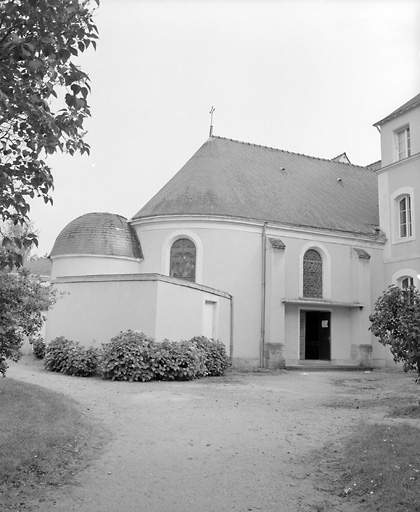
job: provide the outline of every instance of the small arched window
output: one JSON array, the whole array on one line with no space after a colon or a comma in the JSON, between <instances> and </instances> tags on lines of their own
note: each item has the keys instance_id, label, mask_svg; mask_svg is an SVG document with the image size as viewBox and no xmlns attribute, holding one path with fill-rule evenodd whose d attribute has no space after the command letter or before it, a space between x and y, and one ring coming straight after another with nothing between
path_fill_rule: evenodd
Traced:
<instances>
[{"instance_id":1,"label":"small arched window","mask_svg":"<svg viewBox=\"0 0 420 512\"><path fill-rule=\"evenodd\" d=\"M402 289L406 290L411 287L414 286L414 281L413 277L406 276L408 277L404 277L400 280L401 286Z\"/></svg>"},{"instance_id":2,"label":"small arched window","mask_svg":"<svg viewBox=\"0 0 420 512\"><path fill-rule=\"evenodd\" d=\"M196 252L196 248L193 242L188 239L184 238L176 241L171 247L170 260L170 276L195 282Z\"/></svg>"},{"instance_id":3,"label":"small arched window","mask_svg":"<svg viewBox=\"0 0 420 512\"><path fill-rule=\"evenodd\" d=\"M303 260L303 297L310 298L322 298L323 280L322 257L315 249L309 249L305 254Z\"/></svg>"}]
</instances>

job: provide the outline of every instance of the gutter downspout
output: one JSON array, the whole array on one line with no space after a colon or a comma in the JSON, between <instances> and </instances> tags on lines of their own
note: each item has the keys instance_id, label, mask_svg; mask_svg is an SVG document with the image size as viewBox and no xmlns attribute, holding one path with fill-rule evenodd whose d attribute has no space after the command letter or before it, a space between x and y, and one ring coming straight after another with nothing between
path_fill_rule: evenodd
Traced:
<instances>
[{"instance_id":1,"label":"gutter downspout","mask_svg":"<svg viewBox=\"0 0 420 512\"><path fill-rule=\"evenodd\" d=\"M265 328L266 306L266 240L267 222L264 222L263 226L262 237L262 282L261 305L261 327L260 350L260 367L264 369L264 357L265 335Z\"/></svg>"},{"instance_id":2,"label":"gutter downspout","mask_svg":"<svg viewBox=\"0 0 420 512\"><path fill-rule=\"evenodd\" d=\"M232 363L233 356L234 342L234 313L233 300L233 296L230 296L230 337L229 356Z\"/></svg>"}]
</instances>

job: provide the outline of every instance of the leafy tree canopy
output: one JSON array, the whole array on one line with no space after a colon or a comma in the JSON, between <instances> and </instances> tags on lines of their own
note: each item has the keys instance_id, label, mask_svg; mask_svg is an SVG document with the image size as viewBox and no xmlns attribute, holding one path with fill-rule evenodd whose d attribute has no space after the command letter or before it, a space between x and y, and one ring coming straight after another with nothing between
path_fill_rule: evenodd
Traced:
<instances>
[{"instance_id":1,"label":"leafy tree canopy","mask_svg":"<svg viewBox=\"0 0 420 512\"><path fill-rule=\"evenodd\" d=\"M87 100L90 91L89 78L74 62L75 58L91 46L95 49L99 33L93 21L94 9L91 5L91 0L10 0L0 2L0 220L21 224L27 223L30 206L28 202L31 198L40 197L47 203L53 203L50 194L54 185L50 167L45 162L46 157L58 151L70 153L89 153L90 147L84 140L84 121L91 114ZM36 234L27 233L20 242L26 247L37 242ZM5 266L4 258L0 255L0 268ZM2 245L6 245L11 242L5 237ZM21 262L16 258L15 265ZM100 0L94 0L98 6Z\"/></svg>"},{"instance_id":2,"label":"leafy tree canopy","mask_svg":"<svg viewBox=\"0 0 420 512\"><path fill-rule=\"evenodd\" d=\"M417 370L418 376L415 381L420 385L420 294L416 287L412 286L407 289L402 289L393 285L379 297L375 304L374 311L370 318L371 324L370 329L383 345L389 346L394 358L395 362L403 362L405 371Z\"/></svg>"},{"instance_id":3,"label":"leafy tree canopy","mask_svg":"<svg viewBox=\"0 0 420 512\"><path fill-rule=\"evenodd\" d=\"M3 222L0 221L0 269L8 267L11 271L14 267L23 265L29 260L31 253L33 243L37 244L36 233L31 221L21 224L14 224L11 220Z\"/></svg>"},{"instance_id":4,"label":"leafy tree canopy","mask_svg":"<svg viewBox=\"0 0 420 512\"><path fill-rule=\"evenodd\" d=\"M45 313L56 300L56 294L50 292L49 287L39 277L32 275L25 269L21 269L17 272L10 272L0 271L0 372L4 376L8 366L6 360L18 361L21 356L21 349L24 337L36 335L45 321Z\"/></svg>"}]
</instances>

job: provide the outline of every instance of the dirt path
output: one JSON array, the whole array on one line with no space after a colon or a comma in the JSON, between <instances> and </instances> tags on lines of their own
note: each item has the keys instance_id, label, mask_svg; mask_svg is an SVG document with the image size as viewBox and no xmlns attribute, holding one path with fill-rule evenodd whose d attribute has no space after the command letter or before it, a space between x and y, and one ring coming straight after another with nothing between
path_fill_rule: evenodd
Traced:
<instances>
[{"instance_id":1,"label":"dirt path","mask_svg":"<svg viewBox=\"0 0 420 512\"><path fill-rule=\"evenodd\" d=\"M88 468L77 474L72 485L56 490L41 507L41 511L78 512L212 512L237 511L292 512L313 511L350 512L355 510L342 499L317 489L314 484L316 465L309 463L310 454L342 436L363 417L364 410L326 406L337 398L333 381L342 378L343 373L327 372L230 373L225 377L185 382L126 383L69 377L44 371L41 363L26 357L22 362L10 366L8 377L39 385L72 396L98 422L111 432L111 441L104 447L103 452Z\"/></svg>"}]
</instances>

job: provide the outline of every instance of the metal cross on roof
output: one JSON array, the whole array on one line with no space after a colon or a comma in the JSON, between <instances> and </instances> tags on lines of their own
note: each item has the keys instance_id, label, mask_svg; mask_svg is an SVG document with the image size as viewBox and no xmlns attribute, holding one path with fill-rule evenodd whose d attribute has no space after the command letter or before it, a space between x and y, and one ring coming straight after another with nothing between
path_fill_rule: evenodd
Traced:
<instances>
[{"instance_id":1,"label":"metal cross on roof","mask_svg":"<svg viewBox=\"0 0 420 512\"><path fill-rule=\"evenodd\" d=\"M209 136L212 137L213 129L213 114L215 110L215 109L212 105L210 112L209 112L211 116L211 118L210 131Z\"/></svg>"}]
</instances>

